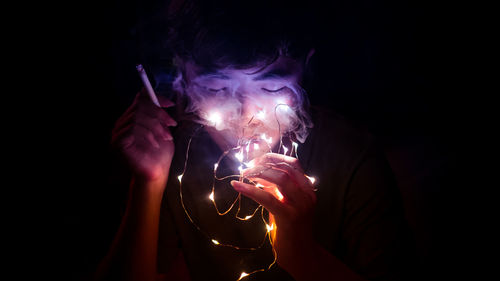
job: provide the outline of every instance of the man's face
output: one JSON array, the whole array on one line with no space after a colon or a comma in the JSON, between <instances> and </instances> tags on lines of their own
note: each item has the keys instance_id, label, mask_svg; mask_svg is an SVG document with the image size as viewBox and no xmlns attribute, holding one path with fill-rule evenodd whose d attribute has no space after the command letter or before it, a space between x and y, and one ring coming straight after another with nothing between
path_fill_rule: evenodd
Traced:
<instances>
[{"instance_id":1,"label":"man's face","mask_svg":"<svg viewBox=\"0 0 500 281\"><path fill-rule=\"evenodd\" d=\"M196 113L208 127L212 127L215 134L219 134L227 143L232 145L260 137L264 134L268 137L272 137L272 144L279 140L279 134L285 131L295 124L297 117L296 112L302 108L302 92L298 90L304 66L296 60L281 56L273 63L264 67L258 64L254 67L246 69L236 69L232 68L209 70L203 69L189 62L185 63L185 80L187 84L186 91L190 99L190 109Z\"/></svg>"}]
</instances>

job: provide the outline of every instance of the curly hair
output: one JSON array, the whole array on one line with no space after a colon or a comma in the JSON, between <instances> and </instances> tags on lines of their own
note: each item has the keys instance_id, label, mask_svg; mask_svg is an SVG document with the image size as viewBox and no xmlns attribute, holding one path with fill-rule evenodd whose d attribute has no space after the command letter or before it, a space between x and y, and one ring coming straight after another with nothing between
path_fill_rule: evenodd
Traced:
<instances>
[{"instance_id":1,"label":"curly hair","mask_svg":"<svg viewBox=\"0 0 500 281\"><path fill-rule=\"evenodd\" d=\"M253 66L257 63L265 65L271 64L281 55L297 59L305 58L308 52L313 46L312 24L313 19L303 3L299 6L286 1L257 0L249 1L219 0L178 0L172 2L169 9L168 22L168 33L165 43L176 59L189 60L202 67L209 69L230 67L243 69Z\"/></svg>"}]
</instances>

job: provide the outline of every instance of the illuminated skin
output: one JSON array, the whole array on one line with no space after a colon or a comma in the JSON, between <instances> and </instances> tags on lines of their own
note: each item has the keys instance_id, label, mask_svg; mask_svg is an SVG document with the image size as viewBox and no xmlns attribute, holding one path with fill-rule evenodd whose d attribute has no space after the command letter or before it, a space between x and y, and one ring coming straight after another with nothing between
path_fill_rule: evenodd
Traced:
<instances>
[{"instance_id":1,"label":"illuminated skin","mask_svg":"<svg viewBox=\"0 0 500 281\"><path fill-rule=\"evenodd\" d=\"M255 186L236 181L231 181L231 185L238 191L265 207L271 214L270 218L272 230L273 245L277 255L277 263L298 280L311 280L311 270L315 270L321 262L316 259L327 260L334 257L314 242L312 231L312 222L316 196L311 179L305 175L300 163L296 158L274 153L267 153L264 148L261 153L253 153L252 167L241 171L242 175L256 182L262 189ZM299 101L293 99L291 94L290 85L300 84L304 65L296 61L285 57L280 57L277 61L263 69L258 67L247 69L227 69L219 70L214 73L200 74L200 69L190 62L185 64L187 86L194 85L213 92L233 90L241 102L241 115L238 124L221 128L214 126L206 129L223 151L236 146L238 140L251 138L255 132L250 130L248 134L241 135L242 128L251 120L255 127L263 126L255 118L263 108L255 105L255 101L267 98L269 92L278 93L278 97L274 96L261 104L270 104L266 111L272 111L277 103L286 103L293 107L300 106ZM279 130L267 128L257 133L265 133L267 137L272 137L271 148L279 143ZM209 112L213 107L210 96L206 96L200 112ZM354 280L358 277L351 272L346 275ZM273 122L275 118L272 114L269 122ZM218 122L225 117L218 116ZM214 95L213 100L218 100Z\"/></svg>"},{"instance_id":2,"label":"illuminated skin","mask_svg":"<svg viewBox=\"0 0 500 281\"><path fill-rule=\"evenodd\" d=\"M175 121L162 109L154 105L146 93L142 91L137 96L134 102L118 120L112 134L112 144L126 159L132 173L130 195L125 215L113 243L112 248L98 270L97 279L112 276L120 278L127 276L126 280L159 280L156 272L159 223L161 201L167 182L174 149L173 139L168 127L177 125ZM241 171L243 175L264 186L261 190L255 186L234 181L230 182L236 190L259 203L272 213L271 225L267 226L273 238L278 264L297 280L330 280L335 276L337 280L361 280L359 276L315 242L312 235L312 218L316 198L311 180L305 175L299 162L296 158L255 149L262 152L253 154L253 167ZM256 68L242 70L230 69L219 70L215 75L202 75L199 68L189 63L185 64L187 86L196 85L202 88L216 90L231 87L241 103L240 122L230 122L229 126L221 128L210 126L205 127L216 143L224 150L234 147L240 139L249 139L261 133L272 139L271 146L275 146L279 141L279 133L253 119L262 110L254 102L268 97L268 91L279 91L290 106L298 106L295 100L289 99L287 85L299 84L303 66L299 62L282 57L264 69ZM185 263L181 254L177 256L176 266L172 267L174 271L185 268ZM200 108L209 112L214 96L205 96L205 107ZM164 107L172 107L173 103L158 96L160 104ZM252 130L242 135L241 129L251 121ZM166 275L178 276L178 272L170 272ZM274 109L276 100L269 107ZM227 118L221 114L218 119ZM265 147L261 144L253 147Z\"/></svg>"},{"instance_id":3,"label":"illuminated skin","mask_svg":"<svg viewBox=\"0 0 500 281\"><path fill-rule=\"evenodd\" d=\"M202 119L206 119L208 124L207 130L216 142L224 149L236 146L239 139L247 140L256 135L264 133L272 139L271 147L279 141L279 134L275 114L276 104L286 104L292 107L301 106L301 102L297 100L291 88L301 82L303 65L295 60L285 57L279 57L275 62L264 68L260 65L246 69L236 69L230 68L211 71L205 71L191 62L186 62L183 66L185 70L185 78L191 102L196 107L196 111ZM282 130L285 130L288 120L279 114ZM277 108L277 113L283 113L283 111L290 110L286 105Z\"/></svg>"}]
</instances>

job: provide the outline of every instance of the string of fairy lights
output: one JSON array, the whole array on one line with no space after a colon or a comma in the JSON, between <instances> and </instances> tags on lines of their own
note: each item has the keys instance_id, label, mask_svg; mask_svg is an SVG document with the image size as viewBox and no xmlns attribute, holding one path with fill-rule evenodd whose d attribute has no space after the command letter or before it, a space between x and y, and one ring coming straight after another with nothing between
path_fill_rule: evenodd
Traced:
<instances>
[{"instance_id":1,"label":"string of fairy lights","mask_svg":"<svg viewBox=\"0 0 500 281\"><path fill-rule=\"evenodd\" d=\"M263 189L264 185L251 180L250 178L242 176L243 169L254 167L253 161L249 161L249 152L252 146L254 150L259 150L262 143L267 145L266 152L273 152L271 145L273 140L264 133L259 136L254 136L249 140L239 139L236 147L231 148L223 152L214 165L211 192L208 196L219 216L225 216L238 204L238 208L235 215L235 218L242 221L247 221L251 219L259 212L265 227L265 234L260 244L253 247L243 247L219 241L210 235L197 224L184 203L182 184L183 177L186 172L192 140L195 135L205 125L201 125L194 132L189 139L186 150L183 171L177 178L179 182L179 193L181 205L188 219L194 227L216 246L227 247L233 248L237 250L247 250L254 251L263 247L268 237L273 254L273 262L266 267L254 270L250 272L242 272L237 281L255 273L269 270L277 262L277 254L274 248L274 235L277 228L274 222L268 222L265 218L265 210L269 213L262 205L258 205L252 213L244 217L240 217L241 203L241 192L236 196L227 210L221 210L217 205L215 195L215 189L216 181L221 181L232 178L236 179L241 182L246 180L257 188ZM292 145L290 149L283 144L283 138L280 123L276 114L276 109L281 106L286 106L290 109L290 105L278 103L275 107L274 111L276 120L278 124L278 130L280 141L277 152L279 155L282 149L284 155L291 156L298 159L298 144L290 139ZM235 174L219 177L217 173L220 164L223 159L232 155L240 162L238 170L241 174ZM273 192L277 199L283 201L283 196L276 187ZM220 115L215 114L210 115L215 117L210 120L213 123L221 121ZM305 175L314 185L315 178ZM249 125L253 118L253 116L248 123ZM257 117L261 112L256 114Z\"/></svg>"}]
</instances>

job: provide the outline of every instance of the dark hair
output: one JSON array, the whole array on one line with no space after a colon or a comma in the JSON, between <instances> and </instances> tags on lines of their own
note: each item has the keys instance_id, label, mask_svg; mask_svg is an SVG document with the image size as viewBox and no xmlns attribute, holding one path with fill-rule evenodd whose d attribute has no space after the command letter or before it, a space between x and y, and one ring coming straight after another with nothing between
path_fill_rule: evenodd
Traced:
<instances>
[{"instance_id":1,"label":"dark hair","mask_svg":"<svg viewBox=\"0 0 500 281\"><path fill-rule=\"evenodd\" d=\"M299 6L291 3L295 1L229 0L181 0L172 2L169 9L168 24L168 34L166 38L166 46L175 57L184 60L190 60L198 65L208 69L225 67L246 68L252 66L256 63L271 64L280 54L297 59L304 58L314 44L313 32L314 28L314 18L304 4Z\"/></svg>"}]
</instances>

